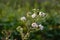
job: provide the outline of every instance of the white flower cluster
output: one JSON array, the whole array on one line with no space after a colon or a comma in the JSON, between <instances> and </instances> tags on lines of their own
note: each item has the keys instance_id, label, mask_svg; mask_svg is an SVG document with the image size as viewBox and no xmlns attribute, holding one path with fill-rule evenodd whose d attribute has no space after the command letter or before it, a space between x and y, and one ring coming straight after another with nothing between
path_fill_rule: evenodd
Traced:
<instances>
[{"instance_id":1,"label":"white flower cluster","mask_svg":"<svg viewBox=\"0 0 60 40\"><path fill-rule=\"evenodd\" d=\"M21 21L25 21L26 20L26 16L25 18L24 16L20 18Z\"/></svg>"},{"instance_id":2,"label":"white flower cluster","mask_svg":"<svg viewBox=\"0 0 60 40\"><path fill-rule=\"evenodd\" d=\"M39 25L40 30L43 30L44 28L44 26L40 24Z\"/></svg>"},{"instance_id":3,"label":"white flower cluster","mask_svg":"<svg viewBox=\"0 0 60 40\"><path fill-rule=\"evenodd\" d=\"M32 23L31 27L32 26L34 28L38 28L39 26L40 30L42 30L44 29L44 26L40 24L39 25L36 23Z\"/></svg>"},{"instance_id":4,"label":"white flower cluster","mask_svg":"<svg viewBox=\"0 0 60 40\"><path fill-rule=\"evenodd\" d=\"M42 12L39 12L40 17L45 17L46 14Z\"/></svg>"},{"instance_id":5,"label":"white flower cluster","mask_svg":"<svg viewBox=\"0 0 60 40\"><path fill-rule=\"evenodd\" d=\"M38 27L37 23L32 23L32 26L33 28Z\"/></svg>"},{"instance_id":6,"label":"white flower cluster","mask_svg":"<svg viewBox=\"0 0 60 40\"><path fill-rule=\"evenodd\" d=\"M41 12L39 12L39 16L41 17L45 17L47 15L45 13ZM35 18L37 15L38 14L34 13L30 16L33 18Z\"/></svg>"},{"instance_id":7,"label":"white flower cluster","mask_svg":"<svg viewBox=\"0 0 60 40\"><path fill-rule=\"evenodd\" d=\"M33 18L37 17L36 16L35 12L34 15L33 13L31 17Z\"/></svg>"},{"instance_id":8,"label":"white flower cluster","mask_svg":"<svg viewBox=\"0 0 60 40\"><path fill-rule=\"evenodd\" d=\"M44 28L45 27L41 24L38 25L38 24L34 22L33 24L32 22L31 26L34 28L40 28L40 30L43 30ZM41 17L45 17L46 14L43 12L39 12L39 16L38 17L40 16ZM37 13L38 12L34 12L31 16L33 18L37 17ZM19 19L22 21L26 21L27 20L25 16L24 16ZM31 12L28 12L27 15L28 17L30 13L31 15ZM36 9L32 9L35 10L36 11ZM38 8L38 10L39 10L39 9Z\"/></svg>"}]
</instances>

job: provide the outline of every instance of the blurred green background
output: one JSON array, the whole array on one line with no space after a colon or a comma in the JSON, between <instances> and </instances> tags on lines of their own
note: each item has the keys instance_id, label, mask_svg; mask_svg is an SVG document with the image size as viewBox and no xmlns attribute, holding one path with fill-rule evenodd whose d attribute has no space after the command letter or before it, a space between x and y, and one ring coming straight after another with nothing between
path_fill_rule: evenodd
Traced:
<instances>
[{"instance_id":1,"label":"blurred green background","mask_svg":"<svg viewBox=\"0 0 60 40\"><path fill-rule=\"evenodd\" d=\"M26 17L26 13L30 11L32 11L32 9L37 8L35 9L39 9L39 10L44 12L48 14L50 16L47 16L46 20L45 18L45 22L40 22L45 26L45 30L41 31L39 30L40 31L35 31L31 33L30 34L30 38L29 36L28 40L60 40L60 0L0 0L0 40L5 40L5 39L11 32L11 36L10 34L9 39L13 40L17 39L15 40L22 40L21 37L20 33L17 31L16 30L17 26L22 25L21 23L20 25L20 21L18 21L20 17L25 15ZM48 29L52 27L52 28L54 29L50 30ZM26 30L25 29L25 31L26 31Z\"/></svg>"}]
</instances>

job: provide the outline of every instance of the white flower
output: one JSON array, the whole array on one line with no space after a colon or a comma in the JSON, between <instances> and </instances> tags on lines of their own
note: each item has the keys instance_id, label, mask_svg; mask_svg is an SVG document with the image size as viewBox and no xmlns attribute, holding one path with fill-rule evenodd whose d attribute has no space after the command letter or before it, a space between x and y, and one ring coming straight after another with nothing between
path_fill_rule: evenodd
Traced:
<instances>
[{"instance_id":1,"label":"white flower","mask_svg":"<svg viewBox=\"0 0 60 40\"><path fill-rule=\"evenodd\" d=\"M34 28L39 26L36 24L38 23L32 23L32 27L34 27Z\"/></svg>"},{"instance_id":2,"label":"white flower","mask_svg":"<svg viewBox=\"0 0 60 40\"><path fill-rule=\"evenodd\" d=\"M46 14L42 12L39 12L39 15L42 17L44 17Z\"/></svg>"},{"instance_id":3,"label":"white flower","mask_svg":"<svg viewBox=\"0 0 60 40\"><path fill-rule=\"evenodd\" d=\"M26 21L26 17L23 16L23 18L22 16L20 20L24 21L25 19Z\"/></svg>"},{"instance_id":4,"label":"white flower","mask_svg":"<svg viewBox=\"0 0 60 40\"><path fill-rule=\"evenodd\" d=\"M33 18L37 17L36 16L35 12L34 15L33 13L31 17Z\"/></svg>"},{"instance_id":5,"label":"white flower","mask_svg":"<svg viewBox=\"0 0 60 40\"><path fill-rule=\"evenodd\" d=\"M39 26L40 30L43 30L44 28L44 26L40 24Z\"/></svg>"}]
</instances>

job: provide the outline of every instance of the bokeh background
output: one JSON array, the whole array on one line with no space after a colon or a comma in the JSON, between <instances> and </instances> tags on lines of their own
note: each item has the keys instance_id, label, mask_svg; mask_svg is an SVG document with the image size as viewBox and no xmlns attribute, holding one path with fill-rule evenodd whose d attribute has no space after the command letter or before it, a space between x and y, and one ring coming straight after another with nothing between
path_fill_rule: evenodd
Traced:
<instances>
[{"instance_id":1,"label":"bokeh background","mask_svg":"<svg viewBox=\"0 0 60 40\"><path fill-rule=\"evenodd\" d=\"M38 9L40 10L38 11L41 11L49 15L49 17L48 15L46 20L45 18L45 22L41 21L41 22L45 27L45 28L42 32L41 30L32 32L30 33L30 37L26 40L60 40L60 0L0 0L0 40L18 40L22 40L21 37L20 33L15 29L20 25L22 25L22 26L26 23L21 24L23 23L20 23L19 19L20 17L25 15L26 17L27 12L32 11L32 9L35 9L33 8ZM28 30L24 27L24 32L25 32ZM51 28L52 28L52 30L48 30ZM28 19L29 19L29 18L28 17ZM39 21L38 20L38 22L39 22ZM9 39L7 39L7 38L8 38Z\"/></svg>"}]
</instances>

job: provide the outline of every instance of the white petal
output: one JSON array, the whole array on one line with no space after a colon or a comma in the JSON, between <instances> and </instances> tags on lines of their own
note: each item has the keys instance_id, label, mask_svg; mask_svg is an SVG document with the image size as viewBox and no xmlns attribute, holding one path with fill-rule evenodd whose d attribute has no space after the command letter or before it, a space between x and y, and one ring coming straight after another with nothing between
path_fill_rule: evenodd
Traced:
<instances>
[{"instance_id":1,"label":"white petal","mask_svg":"<svg viewBox=\"0 0 60 40\"><path fill-rule=\"evenodd\" d=\"M32 23L32 27L34 27L34 28L39 26L36 24L38 23Z\"/></svg>"},{"instance_id":2,"label":"white petal","mask_svg":"<svg viewBox=\"0 0 60 40\"><path fill-rule=\"evenodd\" d=\"M42 29L45 27L40 24L39 26L40 30L44 30Z\"/></svg>"},{"instance_id":3,"label":"white petal","mask_svg":"<svg viewBox=\"0 0 60 40\"><path fill-rule=\"evenodd\" d=\"M22 22L24 20L26 20L26 17L21 17Z\"/></svg>"},{"instance_id":4,"label":"white petal","mask_svg":"<svg viewBox=\"0 0 60 40\"><path fill-rule=\"evenodd\" d=\"M36 16L35 12L34 15L33 13L31 17L33 18L37 17Z\"/></svg>"},{"instance_id":5,"label":"white petal","mask_svg":"<svg viewBox=\"0 0 60 40\"><path fill-rule=\"evenodd\" d=\"M39 12L39 15L42 17L44 17L46 14L42 12Z\"/></svg>"}]
</instances>

